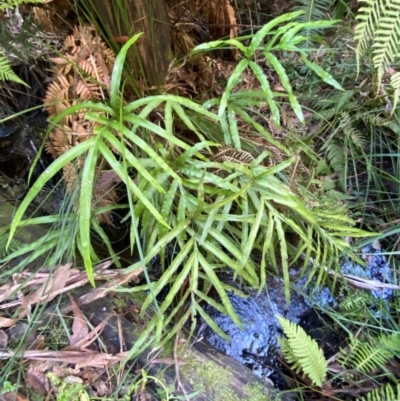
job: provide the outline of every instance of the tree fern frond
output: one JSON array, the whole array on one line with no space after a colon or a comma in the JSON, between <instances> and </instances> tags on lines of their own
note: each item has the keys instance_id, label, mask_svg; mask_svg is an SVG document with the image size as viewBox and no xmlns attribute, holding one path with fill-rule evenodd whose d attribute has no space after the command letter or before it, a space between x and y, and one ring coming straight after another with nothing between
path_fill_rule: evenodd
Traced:
<instances>
[{"instance_id":1,"label":"tree fern frond","mask_svg":"<svg viewBox=\"0 0 400 401\"><path fill-rule=\"evenodd\" d=\"M366 5L359 9L357 17L358 23L355 30L355 38L358 43L356 54L358 61L361 55L368 47L372 40L372 53L373 63L378 75L378 82L380 83L384 74L391 63L395 61L400 56L398 48L400 41L400 0L390 0L386 1L374 0L361 0Z\"/></svg>"},{"instance_id":2,"label":"tree fern frond","mask_svg":"<svg viewBox=\"0 0 400 401\"><path fill-rule=\"evenodd\" d=\"M9 61L7 58L0 54L0 80L10 80L27 86L27 84L23 81L16 75L12 69Z\"/></svg>"},{"instance_id":3,"label":"tree fern frond","mask_svg":"<svg viewBox=\"0 0 400 401\"><path fill-rule=\"evenodd\" d=\"M322 99L317 100L311 105L314 109L319 111L322 115L324 111L328 113L328 111L334 115L342 111L350 111L354 109L359 108L360 104L359 100L351 100L354 95L354 91L350 90L344 91L334 91L330 93Z\"/></svg>"},{"instance_id":4,"label":"tree fern frond","mask_svg":"<svg viewBox=\"0 0 400 401\"><path fill-rule=\"evenodd\" d=\"M355 29L355 33L354 37L357 42L358 40L358 46L356 55L359 59L360 53L364 51L368 48L369 41L375 36L375 31L378 25L381 18L382 11L380 2L375 0L360 0L367 5L360 8L356 17L358 23Z\"/></svg>"},{"instance_id":5,"label":"tree fern frond","mask_svg":"<svg viewBox=\"0 0 400 401\"><path fill-rule=\"evenodd\" d=\"M283 346L282 350L287 358L297 367L301 367L302 371L308 376L315 385L321 386L327 373L327 362L322 351L315 340L310 338L302 328L294 323L282 317L277 317L282 327L285 334L288 337L287 342L290 348L289 352L287 346Z\"/></svg>"},{"instance_id":6,"label":"tree fern frond","mask_svg":"<svg viewBox=\"0 0 400 401\"><path fill-rule=\"evenodd\" d=\"M364 397L360 400L363 401L379 401L400 400L400 384L397 384L396 388L393 388L391 384L387 384L379 389L374 390L370 392Z\"/></svg>"}]
</instances>

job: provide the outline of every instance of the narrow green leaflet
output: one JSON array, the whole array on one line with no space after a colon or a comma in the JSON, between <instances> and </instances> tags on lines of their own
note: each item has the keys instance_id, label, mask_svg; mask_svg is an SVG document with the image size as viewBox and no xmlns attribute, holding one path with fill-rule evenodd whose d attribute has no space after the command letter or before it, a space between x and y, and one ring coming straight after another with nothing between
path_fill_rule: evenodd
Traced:
<instances>
[{"instance_id":1,"label":"narrow green leaflet","mask_svg":"<svg viewBox=\"0 0 400 401\"><path fill-rule=\"evenodd\" d=\"M177 276L174 277L174 281L172 287L169 289L168 294L163 302L160 307L160 313L164 313L174 300L179 291L183 288L184 283L188 276L189 276L196 259L196 255L194 251L190 256ZM194 242L191 242L192 247Z\"/></svg>"},{"instance_id":2,"label":"narrow green leaflet","mask_svg":"<svg viewBox=\"0 0 400 401\"><path fill-rule=\"evenodd\" d=\"M177 180L173 180L164 198L164 199L161 210L161 216L162 216L164 220L168 222L168 217L170 216L178 187L179 183ZM166 233L167 229L164 225L160 224L159 229L159 233L161 239Z\"/></svg>"},{"instance_id":3,"label":"narrow green leaflet","mask_svg":"<svg viewBox=\"0 0 400 401\"><path fill-rule=\"evenodd\" d=\"M173 109L179 117L186 125L190 130L196 134L202 143L206 143L206 139L196 128L188 116L185 112L185 111L179 103L175 102L167 102L167 104L171 104L171 105Z\"/></svg>"},{"instance_id":4,"label":"narrow green leaflet","mask_svg":"<svg viewBox=\"0 0 400 401\"><path fill-rule=\"evenodd\" d=\"M259 229L261 224L262 218L265 218L264 207L264 200L262 199L260 203L260 206L255 219L254 223L251 228L250 233L245 244L245 246L243 250L242 259L240 265L242 269L248 261L252 250L253 250L254 243L259 233Z\"/></svg>"},{"instance_id":5,"label":"narrow green leaflet","mask_svg":"<svg viewBox=\"0 0 400 401\"><path fill-rule=\"evenodd\" d=\"M245 56L249 58L254 56L254 54L260 47L261 43L274 27L278 25L283 22L291 20L304 13L304 11L296 11L298 12L287 13L275 18L265 25L254 35L250 44L248 48L245 53Z\"/></svg>"},{"instance_id":6,"label":"narrow green leaflet","mask_svg":"<svg viewBox=\"0 0 400 401\"><path fill-rule=\"evenodd\" d=\"M216 274L213 269L204 257L199 252L198 257L200 264L204 270L208 278L214 287L217 291L221 299L221 301L229 315L233 321L239 328L243 328L242 322L238 316L235 312L226 292L222 285L221 281Z\"/></svg>"},{"instance_id":7,"label":"narrow green leaflet","mask_svg":"<svg viewBox=\"0 0 400 401\"><path fill-rule=\"evenodd\" d=\"M117 160L113 153L111 151L104 143L100 142L99 147L101 153L108 162L114 171L121 179L125 184L129 190L131 190L134 194L143 204L154 216L159 222L167 227L169 227L166 221L162 217L158 211L153 205L150 199L148 199L127 174L123 167Z\"/></svg>"},{"instance_id":8,"label":"narrow green leaflet","mask_svg":"<svg viewBox=\"0 0 400 401\"><path fill-rule=\"evenodd\" d=\"M240 77L243 72L247 67L249 65L249 61L246 59L242 59L238 64L235 69L231 74L226 85L225 90L223 93L218 111L218 117L222 117L224 114L227 107L228 102L230 94L235 85L239 82Z\"/></svg>"},{"instance_id":9,"label":"narrow green leaflet","mask_svg":"<svg viewBox=\"0 0 400 401\"><path fill-rule=\"evenodd\" d=\"M238 150L241 151L241 142L238 127L236 115L235 108L230 105L228 105L227 111L227 115L229 126L230 137L234 147Z\"/></svg>"},{"instance_id":10,"label":"narrow green leaflet","mask_svg":"<svg viewBox=\"0 0 400 401\"><path fill-rule=\"evenodd\" d=\"M221 330L218 326L212 319L204 310L200 305L196 303L195 306L196 310L208 325L210 327L222 338L228 342L230 342L231 341L228 335Z\"/></svg>"},{"instance_id":11,"label":"narrow green leaflet","mask_svg":"<svg viewBox=\"0 0 400 401\"><path fill-rule=\"evenodd\" d=\"M290 82L285 69L279 61L276 56L269 52L265 52L264 54L266 58L271 64L279 76L282 84L289 96L289 100L293 110L300 122L304 123L304 117L299 103L296 96L294 94L291 87Z\"/></svg>"},{"instance_id":12,"label":"narrow green leaflet","mask_svg":"<svg viewBox=\"0 0 400 401\"><path fill-rule=\"evenodd\" d=\"M112 108L115 112L119 111L119 108L121 100L119 91L123 69L124 64L127 53L129 49L137 40L143 33L138 33L128 40L121 49L118 54L115 61L111 79L110 96L110 103Z\"/></svg>"},{"instance_id":13,"label":"narrow green leaflet","mask_svg":"<svg viewBox=\"0 0 400 401\"><path fill-rule=\"evenodd\" d=\"M332 86L339 90L343 90L344 92L344 89L328 72L324 70L318 65L308 60L307 55L304 51L299 51L302 61L313 71L322 79L327 83Z\"/></svg>"},{"instance_id":14,"label":"narrow green leaflet","mask_svg":"<svg viewBox=\"0 0 400 401\"><path fill-rule=\"evenodd\" d=\"M250 67L254 73L254 74L260 83L266 98L268 104L271 110L272 120L276 126L280 126L280 114L279 109L277 104L273 98L273 94L267 77L262 69L256 62L250 61L249 64Z\"/></svg>"},{"instance_id":15,"label":"narrow green leaflet","mask_svg":"<svg viewBox=\"0 0 400 401\"><path fill-rule=\"evenodd\" d=\"M229 39L227 40L219 40L201 44L197 46L192 50L192 54L194 54L201 51L207 50L211 50L215 49L220 48L223 46L232 46L237 48L243 52L243 54L246 50L245 46L239 41L234 39Z\"/></svg>"},{"instance_id":16,"label":"narrow green leaflet","mask_svg":"<svg viewBox=\"0 0 400 401\"><path fill-rule=\"evenodd\" d=\"M80 189L79 204L79 221L80 249L81 253L89 280L94 287L94 280L91 253L92 246L91 245L90 231L91 225L92 199L93 194L94 180L96 169L96 165L99 154L98 142L97 140L89 150L85 158L85 163L83 169Z\"/></svg>"},{"instance_id":17,"label":"narrow green leaflet","mask_svg":"<svg viewBox=\"0 0 400 401\"><path fill-rule=\"evenodd\" d=\"M125 157L126 161L137 170L139 174L140 174L152 185L160 192L163 194L164 190L159 182L157 182L147 169L143 167L140 161L131 153L129 149L114 136L110 131L103 129L103 139L107 141L116 151ZM160 157L157 155L158 159Z\"/></svg>"},{"instance_id":18,"label":"narrow green leaflet","mask_svg":"<svg viewBox=\"0 0 400 401\"><path fill-rule=\"evenodd\" d=\"M274 217L276 230L280 243L280 247L281 261L284 281L285 289L285 295L288 306L290 302L290 279L288 263L288 257L286 239L284 230L280 219L278 215L274 212Z\"/></svg>"},{"instance_id":19,"label":"narrow green leaflet","mask_svg":"<svg viewBox=\"0 0 400 401\"><path fill-rule=\"evenodd\" d=\"M10 229L9 239L6 247L8 247L23 216L28 207L36 196L42 190L46 183L66 165L73 160L76 159L92 147L96 143L96 138L93 137L70 149L51 163L36 181L31 188L18 208L13 219Z\"/></svg>"}]
</instances>

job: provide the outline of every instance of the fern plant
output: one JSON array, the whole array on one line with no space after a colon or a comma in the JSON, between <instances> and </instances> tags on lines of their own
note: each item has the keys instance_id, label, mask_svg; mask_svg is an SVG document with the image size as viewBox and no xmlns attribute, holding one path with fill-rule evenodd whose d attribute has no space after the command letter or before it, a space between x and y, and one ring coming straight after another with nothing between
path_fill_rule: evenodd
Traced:
<instances>
[{"instance_id":1,"label":"fern plant","mask_svg":"<svg viewBox=\"0 0 400 401\"><path fill-rule=\"evenodd\" d=\"M348 369L355 370L361 373L366 374L371 372L384 366L387 361L392 358L400 352L400 334L396 333L389 335L382 335L369 341L362 341L350 335L350 343L348 349L342 350L338 360L342 366Z\"/></svg>"},{"instance_id":2,"label":"fern plant","mask_svg":"<svg viewBox=\"0 0 400 401\"><path fill-rule=\"evenodd\" d=\"M300 22L305 23L321 21L327 19L327 13L334 4L334 0L294 0L292 9L296 12L300 11L304 14L302 14L296 19ZM316 27L315 29L306 31L306 35L307 39L304 45L309 46L311 43L311 38L313 34L320 34L322 31L322 29Z\"/></svg>"},{"instance_id":3,"label":"fern plant","mask_svg":"<svg viewBox=\"0 0 400 401\"><path fill-rule=\"evenodd\" d=\"M308 376L314 385L321 387L325 380L328 368L327 360L325 358L322 351L315 340L310 338L302 328L294 323L282 317L277 317L287 338L278 338L282 351L287 361L296 373L302 372Z\"/></svg>"},{"instance_id":4,"label":"fern plant","mask_svg":"<svg viewBox=\"0 0 400 401\"><path fill-rule=\"evenodd\" d=\"M93 262L97 257L91 242L91 232L98 234L112 251L111 242L96 219L97 215L122 205L93 206L93 190L99 177L98 165L107 164L109 171L126 187L128 212L125 219L130 222L130 245L138 247L142 260L126 268L126 274L145 266L157 255L163 255L167 245L178 248L169 266L164 266L163 276L156 282L149 282L139 287L115 289L121 291L149 291L141 311L154 304L158 311L130 352L131 356L152 343L170 339L187 320L202 316L221 336L226 337L205 312L201 301L210 302L241 325L227 295L230 287L221 281L217 273L228 265L236 277L260 290L266 283L267 263L283 274L288 301L290 284L289 265L290 257L296 260L303 251L306 255L305 265L313 258L314 268L311 276L317 274L320 283L326 271L320 265L333 266L339 254L349 249L343 233L355 237L370 235L352 226L354 222L347 217L344 206L340 209L336 202L329 206L309 191L308 197L300 197L288 186L286 170L297 161L284 146L272 138L270 134L243 109L250 103L245 93L231 94L233 87L240 77L240 72L249 65L264 89L256 94L258 101L267 102L274 111L274 119L279 121L279 110L264 73L251 58L267 35L272 36L261 49L280 76L294 110L302 117L302 112L281 64L271 50L292 49L300 54L306 65L333 85L338 85L330 76L308 60L307 55L295 45L304 38L297 34L302 28L311 26L291 21L300 13L292 13L273 20L255 36L247 49L239 41L214 43L199 49L210 49L223 43L232 43L242 49L246 57L233 74L221 99L214 102L220 106L217 113L183 97L165 94L146 97L125 104L120 89L123 65L128 50L141 35L135 35L122 48L116 60L111 80L110 99L102 102L87 101L71 106L52 119L50 129L75 113L80 113L95 126L94 135L71 148L55 160L35 182L17 210L10 229L10 239L14 235L29 204L49 179L69 165L80 170L80 179L76 181L78 233L75 237L89 277L93 283ZM244 159L214 160L213 156L222 142L241 152L243 142L234 118L235 111L254 126L259 134L287 154L286 158L270 166L265 160L272 156L267 149ZM197 138L197 143L188 145L175 133L177 120ZM194 115L200 120L208 121L220 129L215 132L202 131L196 124ZM287 235L290 231L298 237L298 251L293 252L287 243ZM212 286L222 299L220 303L211 300L207 293ZM253 250L261 251L262 259L259 270L253 257ZM165 299L159 306L156 297L165 288L170 289ZM163 124L152 123L150 116L156 110ZM273 28L285 21L289 22L272 33ZM173 329L165 329L176 318ZM213 134L217 136L217 142L210 140ZM281 267L277 262L277 251L280 257ZM222 132L223 137L218 137L216 132Z\"/></svg>"},{"instance_id":5,"label":"fern plant","mask_svg":"<svg viewBox=\"0 0 400 401\"><path fill-rule=\"evenodd\" d=\"M225 135L224 139L227 145L232 145L240 151L241 147L237 125L234 118L236 114L240 116L270 141L273 141L270 134L258 124L253 124L245 110L245 106L259 97L259 93L254 93L254 99L251 98L251 94L246 95L246 103L240 93L232 95L233 89L239 82L244 71L249 68L259 82L262 90L262 94L270 109L272 121L276 126L280 126L280 113L278 104L275 100L276 95L271 89L268 78L262 68L254 61L256 54L261 53L265 58L266 64L276 72L286 92L290 105L300 122L304 122L303 112L291 85L285 69L274 53L281 51L297 52L304 64L327 83L336 88L342 90L341 85L326 71L317 64L310 61L307 54L299 45L308 39L300 33L316 28L321 29L332 26L337 21L321 21L303 23L295 22L296 18L302 15L303 10L282 15L272 20L256 33L247 47L242 43L247 37L228 40L220 40L200 45L193 50L193 54L200 52L213 50L225 46L233 46L244 56L231 74L222 97L214 102L206 102L207 107L213 104L218 104L218 116L221 120L221 125ZM277 29L273 30L282 23L286 23Z\"/></svg>"},{"instance_id":6,"label":"fern plant","mask_svg":"<svg viewBox=\"0 0 400 401\"><path fill-rule=\"evenodd\" d=\"M386 385L381 387L381 388L374 390L368 393L366 396L361 398L361 401L391 401L391 400L395 401L400 400L400 384L397 384L397 386L394 386L390 384L386 384Z\"/></svg>"},{"instance_id":7,"label":"fern plant","mask_svg":"<svg viewBox=\"0 0 400 401\"><path fill-rule=\"evenodd\" d=\"M378 85L381 85L384 74L388 72L391 65L399 60L399 55L398 48L400 44L400 0L390 0L386 1L380 0L360 0L363 5L359 10L356 18L358 22L355 31L355 38L358 43L356 52L358 68L359 66L360 58L368 49L372 48L372 61L377 73L377 77ZM395 76L392 83L395 91L395 96L398 94L398 78ZM394 98L394 102L397 106L398 96Z\"/></svg>"},{"instance_id":8,"label":"fern plant","mask_svg":"<svg viewBox=\"0 0 400 401\"><path fill-rule=\"evenodd\" d=\"M16 75L12 69L12 68L9 61L5 56L0 54L0 80L4 81L5 80L10 80L27 86L27 84Z\"/></svg>"},{"instance_id":9,"label":"fern plant","mask_svg":"<svg viewBox=\"0 0 400 401\"><path fill-rule=\"evenodd\" d=\"M0 80L9 80L28 86L27 84L16 75L12 69L9 59L0 52ZM0 12L8 8L14 8L20 5L28 3L43 3L43 0L28 0L30 1L24 0L5 0L0 3ZM3 40L7 41L4 36L4 32L6 29L4 23L0 30L2 33L2 42Z\"/></svg>"}]
</instances>

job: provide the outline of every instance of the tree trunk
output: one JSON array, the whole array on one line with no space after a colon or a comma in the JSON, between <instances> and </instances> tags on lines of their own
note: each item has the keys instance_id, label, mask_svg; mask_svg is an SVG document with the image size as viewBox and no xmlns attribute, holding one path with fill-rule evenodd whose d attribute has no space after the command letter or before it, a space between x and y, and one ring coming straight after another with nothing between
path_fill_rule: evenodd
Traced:
<instances>
[{"instance_id":1,"label":"tree trunk","mask_svg":"<svg viewBox=\"0 0 400 401\"><path fill-rule=\"evenodd\" d=\"M85 0L84 4L93 15L98 15L105 31L111 36L110 41L122 42L137 33L144 32L136 45L132 46L127 55L126 63L128 67L127 71L135 80L152 89L163 83L171 61L171 38L169 26L169 20L164 0Z\"/></svg>"}]
</instances>

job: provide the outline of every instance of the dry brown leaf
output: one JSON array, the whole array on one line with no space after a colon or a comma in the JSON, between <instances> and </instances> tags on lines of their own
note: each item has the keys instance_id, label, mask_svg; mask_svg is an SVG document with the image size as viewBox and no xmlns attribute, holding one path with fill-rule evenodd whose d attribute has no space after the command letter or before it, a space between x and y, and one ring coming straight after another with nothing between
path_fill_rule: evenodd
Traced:
<instances>
[{"instance_id":1,"label":"dry brown leaf","mask_svg":"<svg viewBox=\"0 0 400 401\"><path fill-rule=\"evenodd\" d=\"M89 331L88 325L86 321L85 317L78 305L72 296L68 293L72 306L72 310L74 318L72 326L72 331L73 333L70 338L70 346L74 346L79 343L82 339L88 335Z\"/></svg>"},{"instance_id":2,"label":"dry brown leaf","mask_svg":"<svg viewBox=\"0 0 400 401\"><path fill-rule=\"evenodd\" d=\"M69 270L72 266L72 262L67 264L56 267L54 275L50 275L48 281L44 283L33 293L26 296L23 300L21 304L20 318L25 317L32 305L37 303L48 302L55 298L59 293L60 290L64 289L69 277Z\"/></svg>"},{"instance_id":3,"label":"dry brown leaf","mask_svg":"<svg viewBox=\"0 0 400 401\"><path fill-rule=\"evenodd\" d=\"M40 363L35 362L30 364L27 370L26 375L26 380L29 387L33 389L37 393L42 394L46 394L50 392L51 386L49 381L46 376L46 372L52 367L53 363L42 362Z\"/></svg>"},{"instance_id":4,"label":"dry brown leaf","mask_svg":"<svg viewBox=\"0 0 400 401\"><path fill-rule=\"evenodd\" d=\"M14 285L6 284L0 287L0 302L3 302L9 299L10 295L15 294L15 293L19 287L19 285Z\"/></svg>"},{"instance_id":5,"label":"dry brown leaf","mask_svg":"<svg viewBox=\"0 0 400 401\"><path fill-rule=\"evenodd\" d=\"M18 321L18 319L14 319L2 317L0 317L0 327L5 328L11 327L15 325Z\"/></svg>"},{"instance_id":6,"label":"dry brown leaf","mask_svg":"<svg viewBox=\"0 0 400 401\"><path fill-rule=\"evenodd\" d=\"M70 346L65 348L65 350L75 349L80 348L78 349L84 350L98 338L111 316L111 315L106 318L97 326L89 333L78 341L73 347Z\"/></svg>"},{"instance_id":7,"label":"dry brown leaf","mask_svg":"<svg viewBox=\"0 0 400 401\"><path fill-rule=\"evenodd\" d=\"M1 351L0 349L0 359L21 358L30 360L47 362L48 364L59 362L71 364L76 364L76 369L85 367L104 368L109 367L123 360L128 356L128 352L119 353L114 355L102 353L95 351L89 350L73 351L69 350L61 351L34 350L18 351L9 350Z\"/></svg>"}]
</instances>

